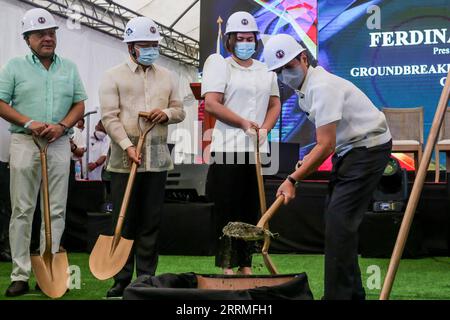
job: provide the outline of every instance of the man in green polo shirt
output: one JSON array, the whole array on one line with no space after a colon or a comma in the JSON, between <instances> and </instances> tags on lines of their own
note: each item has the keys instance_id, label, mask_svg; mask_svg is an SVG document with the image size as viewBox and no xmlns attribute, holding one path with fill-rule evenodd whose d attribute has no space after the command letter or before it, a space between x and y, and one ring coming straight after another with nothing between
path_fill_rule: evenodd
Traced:
<instances>
[{"instance_id":1,"label":"man in green polo shirt","mask_svg":"<svg viewBox=\"0 0 450 320\"><path fill-rule=\"evenodd\" d=\"M84 102L87 98L75 64L55 54L57 25L51 14L47 10L35 8L27 11L22 20L22 29L24 38L31 51L28 55L10 60L0 71L0 116L11 123L10 165L11 175L10 185L12 213L10 227L10 244L13 263L11 277L12 282L6 291L5 296L18 296L29 291L28 281L31 271L30 254L29 250L32 221L41 180L40 162L38 149L33 142L31 134L39 135L51 143L48 149L48 165L50 206L52 225L52 251L57 253L64 228L70 161L70 148L68 130L84 115ZM42 225L40 249L42 254L45 245L44 229Z\"/></svg>"}]
</instances>

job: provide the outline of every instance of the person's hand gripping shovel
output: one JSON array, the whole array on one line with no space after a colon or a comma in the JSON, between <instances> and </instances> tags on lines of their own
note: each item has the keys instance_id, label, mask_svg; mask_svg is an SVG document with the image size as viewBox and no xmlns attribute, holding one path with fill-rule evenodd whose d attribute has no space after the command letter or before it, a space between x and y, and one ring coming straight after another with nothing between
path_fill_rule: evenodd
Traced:
<instances>
[{"instance_id":1,"label":"person's hand gripping shovel","mask_svg":"<svg viewBox=\"0 0 450 320\"><path fill-rule=\"evenodd\" d=\"M260 144L260 136L259 129L256 127L255 160L256 166L256 173L260 204L261 218L256 226L241 222L230 222L223 228L223 232L226 236L244 240L247 241L253 241L264 240L264 244L262 250L263 259L267 268L271 274L278 274L277 268L269 256L268 251L271 239L274 235L268 230L268 222L284 202L284 195L279 196L269 209L266 211L266 200L262 175L262 171L259 146Z\"/></svg>"},{"instance_id":2,"label":"person's hand gripping shovel","mask_svg":"<svg viewBox=\"0 0 450 320\"><path fill-rule=\"evenodd\" d=\"M36 145L39 149L40 155L42 178L41 188L44 204L43 208L44 213L45 241L45 248L43 253L31 255L31 266L38 284L43 293L52 298L58 298L64 295L68 288L68 272L69 264L66 251L61 248L58 252L52 254L52 232L50 210L49 189L48 182L47 151L50 144L47 139L33 135L33 139Z\"/></svg>"},{"instance_id":3,"label":"person's hand gripping shovel","mask_svg":"<svg viewBox=\"0 0 450 320\"><path fill-rule=\"evenodd\" d=\"M133 240L122 237L121 232L133 186L138 166L137 162L133 162L131 168L121 207L119 215L113 236L100 235L90 255L89 262L89 266L92 274L99 280L105 280L110 278L117 274L125 265L131 251L133 244ZM136 152L137 158L141 154L142 148L148 133L152 130L156 123L146 123L141 125L141 119L148 119L151 114L144 112L139 112L138 120L139 136Z\"/></svg>"}]
</instances>

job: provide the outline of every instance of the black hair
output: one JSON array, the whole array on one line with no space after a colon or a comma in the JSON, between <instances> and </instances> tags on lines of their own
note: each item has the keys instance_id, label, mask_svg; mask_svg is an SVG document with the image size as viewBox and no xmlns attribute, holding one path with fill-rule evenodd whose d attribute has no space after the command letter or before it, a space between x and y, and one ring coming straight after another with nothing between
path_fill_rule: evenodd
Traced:
<instances>
[{"instance_id":1,"label":"black hair","mask_svg":"<svg viewBox=\"0 0 450 320\"><path fill-rule=\"evenodd\" d=\"M294 58L300 61L301 57L302 54L305 53L307 60L308 66L316 67L317 65L317 61L312 55L309 51L310 50L306 50L304 51L298 55Z\"/></svg>"}]
</instances>

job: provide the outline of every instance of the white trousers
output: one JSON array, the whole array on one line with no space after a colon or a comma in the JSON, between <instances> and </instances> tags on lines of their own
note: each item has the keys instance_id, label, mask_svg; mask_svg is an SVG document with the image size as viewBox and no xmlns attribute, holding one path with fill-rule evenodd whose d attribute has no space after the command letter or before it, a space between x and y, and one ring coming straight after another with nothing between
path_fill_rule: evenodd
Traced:
<instances>
[{"instance_id":1,"label":"white trousers","mask_svg":"<svg viewBox=\"0 0 450 320\"><path fill-rule=\"evenodd\" d=\"M12 213L10 223L9 233L12 261L11 281L28 281L31 272L30 247L33 217L41 182L41 165L39 151L30 135L18 134L12 134L10 146L10 184ZM60 242L65 226L65 217L70 169L70 146L68 137L64 136L49 145L47 155L48 177L52 234L52 253L58 252ZM45 246L44 220L42 216L40 239L40 252L43 253ZM42 191L41 193L41 212L44 213Z\"/></svg>"}]
</instances>

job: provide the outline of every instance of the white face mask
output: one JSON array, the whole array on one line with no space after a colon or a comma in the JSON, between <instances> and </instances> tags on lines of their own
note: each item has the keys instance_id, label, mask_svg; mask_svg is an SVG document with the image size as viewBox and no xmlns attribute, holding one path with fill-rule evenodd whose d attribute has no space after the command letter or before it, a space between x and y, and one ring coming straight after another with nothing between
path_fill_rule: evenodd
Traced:
<instances>
[{"instance_id":1,"label":"white face mask","mask_svg":"<svg viewBox=\"0 0 450 320\"><path fill-rule=\"evenodd\" d=\"M95 136L97 140L101 141L106 137L106 133L97 130L97 131L94 132L94 136Z\"/></svg>"},{"instance_id":2,"label":"white face mask","mask_svg":"<svg viewBox=\"0 0 450 320\"><path fill-rule=\"evenodd\" d=\"M295 90L299 90L299 88L303 81L305 77L305 74L303 70L300 66L295 66L297 67L286 69L288 68L283 68L281 73L279 76L280 81L282 82L291 88Z\"/></svg>"}]
</instances>

